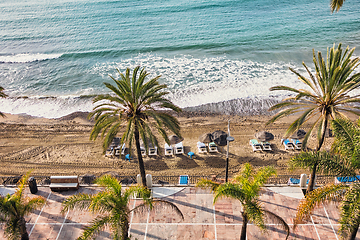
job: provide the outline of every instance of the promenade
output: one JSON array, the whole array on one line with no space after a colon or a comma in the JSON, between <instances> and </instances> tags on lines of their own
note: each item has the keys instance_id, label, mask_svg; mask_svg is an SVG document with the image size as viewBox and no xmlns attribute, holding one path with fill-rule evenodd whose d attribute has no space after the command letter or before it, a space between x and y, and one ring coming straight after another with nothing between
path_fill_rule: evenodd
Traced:
<instances>
[{"instance_id":1,"label":"promenade","mask_svg":"<svg viewBox=\"0 0 360 240\"><path fill-rule=\"evenodd\" d=\"M204 239L227 240L239 239L242 224L241 209L239 202L231 199L222 199L213 205L213 196L209 191L193 187L153 187L153 196L170 201L177 205L184 215L184 221L169 209L165 208L154 212L147 212L140 215L131 215L131 222L130 229L131 239L146 240L158 239L165 240L172 239L197 240ZM314 212L310 221L298 226L296 230L292 229L297 206L302 196L300 188L296 187L266 187L261 194L261 199L264 208L281 216L291 227L290 239L319 239L323 240L340 239L337 233L339 226L338 222L339 216L337 205L333 204L322 206ZM82 187L77 191L53 192L47 187L39 187L38 194L47 199L47 204L42 209L31 214L27 219L27 228L31 239L72 240L80 236L83 227L95 217L86 211L71 210L64 214L60 214L62 201L67 197L78 192L93 193L100 189L95 187ZM255 226L249 223L247 239L285 239L286 234L281 226L269 220L267 224L267 232L262 232ZM107 229L96 239L112 239ZM133 199L130 203L131 208L139 204L140 200ZM4 239L3 225L0 225L0 239ZM26 194L31 195L28 188L26 188ZM3 193L6 188L0 188Z\"/></svg>"}]
</instances>

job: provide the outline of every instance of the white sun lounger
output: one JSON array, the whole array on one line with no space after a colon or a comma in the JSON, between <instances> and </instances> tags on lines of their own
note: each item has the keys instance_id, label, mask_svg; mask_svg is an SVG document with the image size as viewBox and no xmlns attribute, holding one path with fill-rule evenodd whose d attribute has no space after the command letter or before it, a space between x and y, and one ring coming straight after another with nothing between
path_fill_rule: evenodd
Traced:
<instances>
[{"instance_id":1,"label":"white sun lounger","mask_svg":"<svg viewBox=\"0 0 360 240\"><path fill-rule=\"evenodd\" d=\"M268 142L261 142L262 147L264 151L272 151L271 144Z\"/></svg>"},{"instance_id":2,"label":"white sun lounger","mask_svg":"<svg viewBox=\"0 0 360 240\"><path fill-rule=\"evenodd\" d=\"M293 139L291 140L295 148L295 149L300 150L301 150L302 146L302 142L297 139Z\"/></svg>"},{"instance_id":3,"label":"white sun lounger","mask_svg":"<svg viewBox=\"0 0 360 240\"><path fill-rule=\"evenodd\" d=\"M181 142L175 145L175 154L184 154L184 152L183 143Z\"/></svg>"},{"instance_id":4,"label":"white sun lounger","mask_svg":"<svg viewBox=\"0 0 360 240\"><path fill-rule=\"evenodd\" d=\"M285 148L285 150L294 150L294 144L287 139L281 139L281 141Z\"/></svg>"},{"instance_id":5,"label":"white sun lounger","mask_svg":"<svg viewBox=\"0 0 360 240\"><path fill-rule=\"evenodd\" d=\"M108 148L105 153L105 157L113 157L114 149L113 147L109 148Z\"/></svg>"},{"instance_id":6,"label":"white sun lounger","mask_svg":"<svg viewBox=\"0 0 360 240\"><path fill-rule=\"evenodd\" d=\"M157 154L157 150L158 150L157 146L154 147L150 146L149 147L149 154L147 155L152 156L158 155Z\"/></svg>"},{"instance_id":7,"label":"white sun lounger","mask_svg":"<svg viewBox=\"0 0 360 240\"><path fill-rule=\"evenodd\" d=\"M218 150L217 146L214 142L210 142L208 145L209 149L209 152L218 152Z\"/></svg>"},{"instance_id":8,"label":"white sun lounger","mask_svg":"<svg viewBox=\"0 0 360 240\"><path fill-rule=\"evenodd\" d=\"M207 153L206 145L205 144L201 142L197 142L198 153Z\"/></svg>"},{"instance_id":9,"label":"white sun lounger","mask_svg":"<svg viewBox=\"0 0 360 240\"><path fill-rule=\"evenodd\" d=\"M140 145L140 148L142 157L146 157L146 150L142 142Z\"/></svg>"},{"instance_id":10,"label":"white sun lounger","mask_svg":"<svg viewBox=\"0 0 360 240\"><path fill-rule=\"evenodd\" d=\"M253 152L258 151L262 151L262 145L259 143L257 139L251 139L249 142L250 145L252 146Z\"/></svg>"},{"instance_id":11,"label":"white sun lounger","mask_svg":"<svg viewBox=\"0 0 360 240\"><path fill-rule=\"evenodd\" d=\"M173 156L173 147L168 145L169 144L165 143L164 148L165 152L165 156Z\"/></svg>"},{"instance_id":12,"label":"white sun lounger","mask_svg":"<svg viewBox=\"0 0 360 240\"><path fill-rule=\"evenodd\" d=\"M125 155L125 151L126 147L125 148L125 143L123 143L124 144L120 147L121 146L117 146L115 149L115 156Z\"/></svg>"}]
</instances>

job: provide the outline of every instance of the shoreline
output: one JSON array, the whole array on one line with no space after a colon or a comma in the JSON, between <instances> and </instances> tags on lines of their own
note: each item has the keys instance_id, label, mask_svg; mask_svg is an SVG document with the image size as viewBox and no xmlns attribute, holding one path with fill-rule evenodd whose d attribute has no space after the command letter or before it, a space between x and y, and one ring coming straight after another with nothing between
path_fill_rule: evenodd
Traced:
<instances>
[{"instance_id":1,"label":"shoreline","mask_svg":"<svg viewBox=\"0 0 360 240\"><path fill-rule=\"evenodd\" d=\"M16 115L6 114L8 118L0 118L0 176L12 176L21 175L33 168L33 175L81 175L90 174L98 176L106 172L116 172L120 175L133 176L138 175L138 166L136 156L130 163L122 158L107 158L102 153L102 143L100 138L95 141L90 141L89 136L93 123L86 119L87 113L76 112L59 119L49 119L33 117L26 115ZM287 160L299 151L285 151L280 141L292 118L287 118L266 127L265 123L269 117L264 115L242 116L235 116L203 112L197 113L186 112L177 117L181 124L185 154L173 157L164 157L164 141L159 138L159 155L144 158L146 172L154 176L204 175L208 176L212 175L223 176L225 169L226 148L220 147L221 152L217 153L198 154L196 144L200 135L204 133L220 130L227 132L227 124L229 119L231 135L236 139L229 146L229 176L235 174L243 163L248 162L255 166L271 165L278 169L278 174L293 174L308 173L303 170L289 173L286 167ZM248 140L254 138L254 133L264 130L274 133L275 139L271 141L273 152L253 152ZM334 138L326 138L325 143L325 149L329 149ZM196 155L194 159L187 158L186 152L193 151ZM309 146L315 146L315 135L309 140Z\"/></svg>"}]
</instances>

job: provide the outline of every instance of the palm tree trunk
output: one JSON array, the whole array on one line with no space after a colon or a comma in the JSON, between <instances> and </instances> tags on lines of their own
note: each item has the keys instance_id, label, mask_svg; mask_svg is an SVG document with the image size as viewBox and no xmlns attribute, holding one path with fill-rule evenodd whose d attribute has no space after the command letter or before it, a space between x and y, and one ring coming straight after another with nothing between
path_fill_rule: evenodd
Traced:
<instances>
[{"instance_id":1,"label":"palm tree trunk","mask_svg":"<svg viewBox=\"0 0 360 240\"><path fill-rule=\"evenodd\" d=\"M307 189L306 193L308 193L312 191L313 191L315 183L316 171L318 164L316 164L318 163L314 164L310 177L310 178Z\"/></svg>"},{"instance_id":2,"label":"palm tree trunk","mask_svg":"<svg viewBox=\"0 0 360 240\"><path fill-rule=\"evenodd\" d=\"M359 228L359 224L357 224L357 226L352 229L350 234L348 240L355 240L356 238L357 233Z\"/></svg>"},{"instance_id":3,"label":"palm tree trunk","mask_svg":"<svg viewBox=\"0 0 360 240\"><path fill-rule=\"evenodd\" d=\"M241 230L240 240L246 240L246 236L247 228L248 219L246 213L242 212L243 222L243 224Z\"/></svg>"},{"instance_id":4,"label":"palm tree trunk","mask_svg":"<svg viewBox=\"0 0 360 240\"><path fill-rule=\"evenodd\" d=\"M21 218L19 222L20 233L21 235L21 240L29 240L29 238L26 228L26 222L24 218Z\"/></svg>"},{"instance_id":5,"label":"palm tree trunk","mask_svg":"<svg viewBox=\"0 0 360 240\"><path fill-rule=\"evenodd\" d=\"M122 232L122 240L128 240L129 238L128 234L129 228L129 221L128 216L124 216L122 220L121 230Z\"/></svg>"},{"instance_id":6,"label":"palm tree trunk","mask_svg":"<svg viewBox=\"0 0 360 240\"><path fill-rule=\"evenodd\" d=\"M308 193L312 191L313 191L315 182L316 172L316 170L318 165L317 163L313 166L312 170L308 186L307 190L307 194ZM321 148L324 142L326 132L327 128L329 114L326 114L324 122L324 131L323 129L322 135L318 144L316 151L319 151Z\"/></svg>"},{"instance_id":7,"label":"palm tree trunk","mask_svg":"<svg viewBox=\"0 0 360 240\"><path fill-rule=\"evenodd\" d=\"M137 155L139 163L139 168L142 181L142 184L145 188L146 186L146 177L144 163L142 157L140 146L140 143L139 132L136 127L134 132L136 148L137 150Z\"/></svg>"}]
</instances>

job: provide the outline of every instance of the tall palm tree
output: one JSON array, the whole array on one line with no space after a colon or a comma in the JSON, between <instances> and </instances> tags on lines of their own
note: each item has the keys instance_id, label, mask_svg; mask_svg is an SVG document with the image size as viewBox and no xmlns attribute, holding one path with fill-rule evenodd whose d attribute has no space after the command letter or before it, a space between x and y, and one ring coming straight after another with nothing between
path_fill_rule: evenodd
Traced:
<instances>
[{"instance_id":1,"label":"tall palm tree","mask_svg":"<svg viewBox=\"0 0 360 240\"><path fill-rule=\"evenodd\" d=\"M311 175L320 174L318 173L325 174L344 175L348 175L352 176L356 174L353 166L351 162L346 158L324 151L316 151L314 152L310 151L308 152L302 152L296 155L290 159L289 165L290 169L298 168L299 167L304 169L308 169L311 171ZM310 181L309 181L307 189L307 193L313 191L315 183L315 178L310 177Z\"/></svg>"},{"instance_id":2,"label":"tall palm tree","mask_svg":"<svg viewBox=\"0 0 360 240\"><path fill-rule=\"evenodd\" d=\"M331 0L330 3L331 12L333 13L336 9L336 12L338 12L342 6L345 1L346 0Z\"/></svg>"},{"instance_id":3,"label":"tall palm tree","mask_svg":"<svg viewBox=\"0 0 360 240\"><path fill-rule=\"evenodd\" d=\"M0 196L0 222L5 222L5 236L10 240L15 240L19 239L24 240L28 240L29 238L26 228L25 216L32 212L34 210L41 208L45 204L46 200L40 196L31 198L23 196L23 192L30 174L30 171L26 175L21 178L18 188L15 193L11 197L9 193L4 197Z\"/></svg>"},{"instance_id":4,"label":"tall palm tree","mask_svg":"<svg viewBox=\"0 0 360 240\"><path fill-rule=\"evenodd\" d=\"M63 207L62 212L65 212L71 209L77 208L81 210L85 209L95 213L100 213L101 215L95 218L90 225L86 227L82 235L77 239L92 239L103 230L106 226L110 226L114 240L128 240L129 222L129 216L131 212L137 213L152 209L157 206L161 207L168 206L172 208L183 219L183 215L177 206L170 202L162 200L155 200L150 198L150 190L142 186L132 186L123 190L119 181L116 178L106 175L94 181L105 189L104 190L92 195L79 193L68 198L63 202ZM140 196L144 202L131 210L129 207L129 199L135 195Z\"/></svg>"},{"instance_id":5,"label":"tall palm tree","mask_svg":"<svg viewBox=\"0 0 360 240\"><path fill-rule=\"evenodd\" d=\"M360 218L360 183L355 183L350 185L342 184L332 184L321 187L314 190L301 200L297 210L296 216L294 220L294 229L299 224L309 219L313 210L317 207L324 203L327 203L333 201L340 201L340 217L339 222L342 226L338 229L340 234L343 239L355 240L359 228Z\"/></svg>"},{"instance_id":6,"label":"tall palm tree","mask_svg":"<svg viewBox=\"0 0 360 240\"><path fill-rule=\"evenodd\" d=\"M281 102L271 107L269 111L282 109L274 117L269 120L267 124L272 123L281 118L295 114L301 115L290 125L285 134L285 138L289 136L301 127L305 123L314 120L310 130L305 136L303 142L303 148L305 148L309 137L312 131L317 127L317 137L318 141L316 149L318 152L323 144L329 120L347 116L343 113L350 113L360 115L360 108L356 106L352 105L352 103L360 102L359 95L349 96L352 91L360 86L360 73L352 74L359 64L359 57L350 59L355 49L349 50L348 46L344 53L340 43L336 49L335 45L327 51L327 62L323 58L321 52L318 52L317 58L313 49L313 58L315 74L311 73L309 68L302 62L310 78L306 78L291 68L290 69L306 86L310 90L304 89L297 89L285 86L273 86L269 91L280 90L290 91L296 95L285 99Z\"/></svg>"},{"instance_id":7,"label":"tall palm tree","mask_svg":"<svg viewBox=\"0 0 360 240\"><path fill-rule=\"evenodd\" d=\"M287 232L286 240L289 235L289 227L285 221L279 216L262 208L259 199L259 193L261 188L266 182L270 176L276 174L275 169L271 167L264 167L256 171L253 168L249 163L245 163L239 175L234 178L233 182L229 182L221 184L205 179L200 180L197 184L198 187L206 188L210 188L214 194L214 205L218 199L225 197L233 198L239 200L242 206L242 211L243 223L241 231L240 240L246 240L247 225L249 221L253 222L257 226L262 229L266 228L264 221L264 216L267 215L275 219L283 225Z\"/></svg>"},{"instance_id":8,"label":"tall palm tree","mask_svg":"<svg viewBox=\"0 0 360 240\"><path fill-rule=\"evenodd\" d=\"M4 88L0 86L0 97L5 98L8 96L3 92ZM3 117L5 117L5 115L1 112L0 111L0 116Z\"/></svg>"},{"instance_id":9,"label":"tall palm tree","mask_svg":"<svg viewBox=\"0 0 360 240\"><path fill-rule=\"evenodd\" d=\"M146 82L146 77L149 75L143 67L139 73L139 66L134 69L131 77L129 68L127 68L124 76L117 68L121 78L118 80L110 76L116 84L104 83L106 87L112 91L113 95L108 94L96 96L93 102L98 104L89 115L89 118L94 117L95 123L90 136L90 140L95 140L102 131L101 137L104 137L103 147L105 151L108 147L115 136L123 129L123 133L121 139L121 143L128 142L130 151L134 141L135 143L139 163L139 167L143 185L146 186L145 170L140 147L140 137L142 140L147 151L148 147L148 140L155 146L159 147L157 138L152 131L156 129L161 137L169 144L169 140L167 135L167 131L171 131L180 137L180 124L176 118L161 110L172 110L176 112L181 112L180 108L176 106L169 100L164 97L169 93L164 90L167 86L158 82L160 75Z\"/></svg>"}]
</instances>

